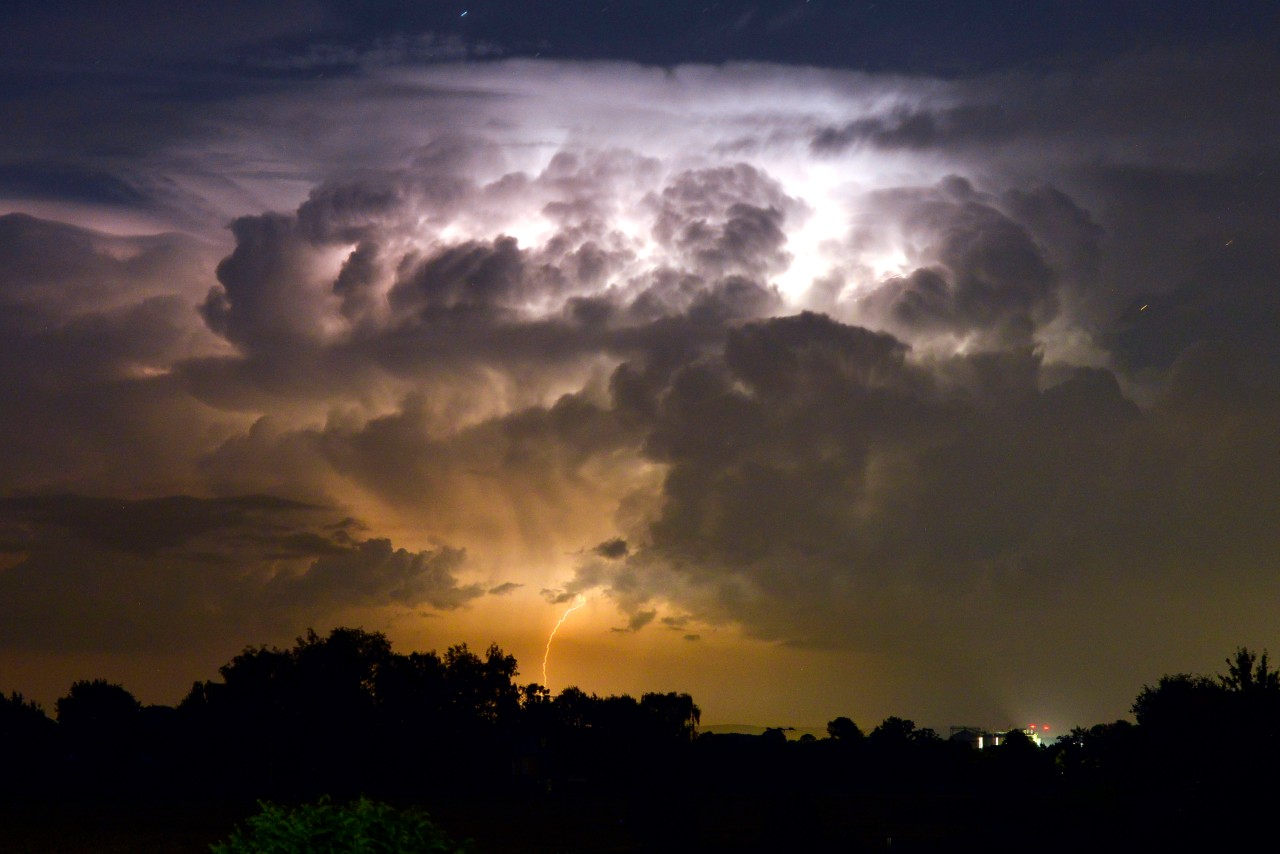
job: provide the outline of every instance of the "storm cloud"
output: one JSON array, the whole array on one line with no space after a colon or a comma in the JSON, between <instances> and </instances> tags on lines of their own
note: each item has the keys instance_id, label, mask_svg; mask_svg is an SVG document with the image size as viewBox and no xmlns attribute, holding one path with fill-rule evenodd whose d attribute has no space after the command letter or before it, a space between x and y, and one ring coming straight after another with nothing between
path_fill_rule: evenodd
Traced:
<instances>
[{"instance_id":1,"label":"storm cloud","mask_svg":"<svg viewBox=\"0 0 1280 854\"><path fill-rule=\"evenodd\" d=\"M487 608L524 608L527 634L540 636L545 606L587 595L609 607L595 634L636 645L657 634L707 642L721 631L794 647L960 662L988 687L1021 685L1011 655L1034 642L1055 680L1089 696L1078 709L1112 708L1118 688L1091 688L1070 661L1090 645L1150 679L1142 653L1214 588L1222 611L1237 608L1280 549L1277 361L1280 167L1274 92L1243 88L1269 61L1247 52L1223 66L1204 56L1149 52L1071 75L1006 74L951 80L751 65L657 69L621 64L518 61L414 67L407 52L337 79L255 90L209 103L204 124L147 137L145 154L116 163L113 179L139 190L110 203L173 223L163 234L113 233L108 217L0 216L0 372L9 391L0 419L1 642L16 649L169 648L192 638L375 612L483 622ZM1267 632L1258 612L1244 609L1240 631ZM1182 86L1181 115L1160 107Z\"/></svg>"}]
</instances>

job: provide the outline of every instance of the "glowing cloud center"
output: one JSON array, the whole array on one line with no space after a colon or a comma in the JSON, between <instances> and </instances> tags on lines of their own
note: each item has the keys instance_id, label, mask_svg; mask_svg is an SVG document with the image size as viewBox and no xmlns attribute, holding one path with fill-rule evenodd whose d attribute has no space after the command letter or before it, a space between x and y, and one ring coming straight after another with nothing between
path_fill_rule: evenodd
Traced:
<instances>
[{"instance_id":1,"label":"glowing cloud center","mask_svg":"<svg viewBox=\"0 0 1280 854\"><path fill-rule=\"evenodd\" d=\"M558 630L564 623L570 614L574 611L582 607L586 604L586 598L583 594L579 593L574 604L567 609L552 629L548 638L544 654L542 665L542 683L545 688L548 682L547 677L547 663L552 642Z\"/></svg>"}]
</instances>

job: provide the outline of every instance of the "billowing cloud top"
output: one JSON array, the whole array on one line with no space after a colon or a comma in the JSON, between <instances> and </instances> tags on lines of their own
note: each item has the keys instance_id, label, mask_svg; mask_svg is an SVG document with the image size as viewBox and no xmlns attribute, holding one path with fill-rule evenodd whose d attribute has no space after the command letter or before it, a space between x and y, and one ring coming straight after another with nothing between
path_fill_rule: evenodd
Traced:
<instances>
[{"instance_id":1,"label":"billowing cloud top","mask_svg":"<svg viewBox=\"0 0 1280 854\"><path fill-rule=\"evenodd\" d=\"M949 713L945 689L968 679L975 714L1020 714L1025 693L1075 714L1119 714L1132 686L1188 643L1167 632L1253 643L1265 627L1241 589L1269 585L1277 551L1277 308L1280 104L1251 83L1274 68L1263 54L1222 58L1150 53L1083 73L934 80L755 65L664 69L524 61L414 69L398 66L216 100L197 122L132 140L127 155L80 155L129 191L108 202L53 205L11 193L10 214L0 218L0 367L7 392L0 447L0 619L5 644L46 649L173 646L194 631L229 633L350 613L485 613L518 601L536 633L544 602L588 593L614 603L617 633L698 639L713 632L954 668L917 715ZM1085 678L1073 658L1111 656L1117 678ZM1188 614L1208 589L1232 627ZM168 223L161 234L139 234L138 222ZM1018 660L1032 646L1039 676Z\"/></svg>"}]
</instances>

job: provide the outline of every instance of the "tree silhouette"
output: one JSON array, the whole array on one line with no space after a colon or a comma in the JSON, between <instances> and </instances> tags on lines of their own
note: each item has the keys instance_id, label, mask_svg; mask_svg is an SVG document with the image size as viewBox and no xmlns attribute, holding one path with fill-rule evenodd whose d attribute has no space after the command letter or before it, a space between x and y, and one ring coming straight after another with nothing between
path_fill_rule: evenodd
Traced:
<instances>
[{"instance_id":1,"label":"tree silhouette","mask_svg":"<svg viewBox=\"0 0 1280 854\"><path fill-rule=\"evenodd\" d=\"M65 732L98 736L118 732L132 725L141 709L141 703L121 685L101 679L74 682L67 695L56 701L56 713L58 722Z\"/></svg>"},{"instance_id":2,"label":"tree silhouette","mask_svg":"<svg viewBox=\"0 0 1280 854\"><path fill-rule=\"evenodd\" d=\"M1280 672L1269 669L1268 654L1265 649L1260 656L1245 647L1238 647L1233 658L1226 659L1228 674L1219 676L1220 684L1229 691L1250 694L1257 692L1280 692Z\"/></svg>"},{"instance_id":3,"label":"tree silhouette","mask_svg":"<svg viewBox=\"0 0 1280 854\"><path fill-rule=\"evenodd\" d=\"M483 659L469 650L466 643L449 648L443 658L450 705L457 720L495 725L501 722L514 721L520 705L520 692L514 681L518 671L516 658L506 654L495 644L488 648Z\"/></svg>"},{"instance_id":4,"label":"tree silhouette","mask_svg":"<svg viewBox=\"0 0 1280 854\"><path fill-rule=\"evenodd\" d=\"M888 748L901 747L913 742L920 740L922 730L917 730L914 721L894 716L888 716L870 734L867 739L874 747Z\"/></svg>"},{"instance_id":5,"label":"tree silhouette","mask_svg":"<svg viewBox=\"0 0 1280 854\"><path fill-rule=\"evenodd\" d=\"M1269 810L1274 789L1267 783L1280 759L1280 680L1271 668L1267 657L1240 646L1226 661L1228 673L1213 677L1183 673L1163 676L1155 686L1144 686L1133 706L1142 750L1135 777L1148 809L1156 802L1165 810L1179 810L1196 817L1196 823L1182 834L1181 844L1212 844L1215 848L1234 847L1249 836L1232 817Z\"/></svg>"},{"instance_id":6,"label":"tree silhouette","mask_svg":"<svg viewBox=\"0 0 1280 854\"><path fill-rule=\"evenodd\" d=\"M1187 736L1193 732L1203 732L1221 723L1223 687L1219 681L1205 676L1179 673L1161 676L1156 686L1144 685L1131 708L1139 726L1149 735L1157 735L1162 738Z\"/></svg>"},{"instance_id":7,"label":"tree silhouette","mask_svg":"<svg viewBox=\"0 0 1280 854\"><path fill-rule=\"evenodd\" d=\"M787 728L781 727L768 727L760 734L759 738L762 743L777 747L785 746L787 742Z\"/></svg>"},{"instance_id":8,"label":"tree silhouette","mask_svg":"<svg viewBox=\"0 0 1280 854\"><path fill-rule=\"evenodd\" d=\"M990 749L988 754L994 760L995 782L1001 787L1003 795L1029 794L1033 788L1042 784L1053 767L1052 759L1046 751L1042 751L1030 737L1018 728L1005 733L999 745Z\"/></svg>"},{"instance_id":9,"label":"tree silhouette","mask_svg":"<svg viewBox=\"0 0 1280 854\"><path fill-rule=\"evenodd\" d=\"M139 725L141 705L134 696L120 685L101 679L75 681L66 696L58 699L55 706L59 732L72 768L72 777L76 785L100 786L110 779L120 785L131 784L138 759Z\"/></svg>"},{"instance_id":10,"label":"tree silhouette","mask_svg":"<svg viewBox=\"0 0 1280 854\"><path fill-rule=\"evenodd\" d=\"M862 741L866 736L854 721L847 717L840 716L827 723L827 733L830 738L843 743L854 743Z\"/></svg>"},{"instance_id":11,"label":"tree silhouette","mask_svg":"<svg viewBox=\"0 0 1280 854\"><path fill-rule=\"evenodd\" d=\"M36 702L27 700L18 691L6 696L0 692L0 765L6 772L0 775L0 791L18 791L29 790L35 785L42 782L47 771L57 732L56 725Z\"/></svg>"},{"instance_id":12,"label":"tree silhouette","mask_svg":"<svg viewBox=\"0 0 1280 854\"><path fill-rule=\"evenodd\" d=\"M0 743L8 747L18 746L33 733L48 729L53 723L44 712L39 703L26 700L21 693L13 692L7 697L0 692Z\"/></svg>"},{"instance_id":13,"label":"tree silhouette","mask_svg":"<svg viewBox=\"0 0 1280 854\"><path fill-rule=\"evenodd\" d=\"M668 743L689 743L695 737L702 713L689 694L672 692L663 694L657 693L648 693L641 695L640 708L651 735L660 741Z\"/></svg>"}]
</instances>

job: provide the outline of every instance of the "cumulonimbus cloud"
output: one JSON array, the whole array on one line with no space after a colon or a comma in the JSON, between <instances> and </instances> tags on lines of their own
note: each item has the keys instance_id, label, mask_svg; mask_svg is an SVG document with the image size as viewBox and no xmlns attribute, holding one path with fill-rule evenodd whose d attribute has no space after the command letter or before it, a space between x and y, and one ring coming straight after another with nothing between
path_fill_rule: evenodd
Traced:
<instances>
[{"instance_id":1,"label":"cumulonimbus cloud","mask_svg":"<svg viewBox=\"0 0 1280 854\"><path fill-rule=\"evenodd\" d=\"M673 69L521 62L370 71L367 76L212 104L207 122L224 145L215 161L197 134L153 139L132 183L155 188L161 170L231 227L193 238L127 238L18 216L0 219L0 248L22 274L0 274L0 369L24 410L7 408L0 461L9 492L227 496L264 492L315 505L357 505L369 526L417 531L448 545L412 550L374 529L340 542L308 525L291 532L317 551L254 599L239 580L216 583L208 601L321 608L347 604L457 608L487 590L517 599L519 582L559 599L601 589L621 608L628 631L736 624L758 638L868 649L911 638L977 646L997 620L1011 639L1029 636L1008 614L1048 615L1047 648L1074 649L1071 625L1095 603L1190 573L1242 583L1275 548L1276 335L1276 164L1273 92L1241 119L1204 88L1205 59L1148 55L1075 79L1020 76L946 82L755 66ZM517 581L466 575L472 563L539 567ZM155 559L84 535L76 549L114 548L113 566ZM1153 107L1180 85L1192 105L1180 121ZM1211 79L1243 82L1266 61L1248 56ZM146 201L155 216L179 204L176 191L156 189ZM193 573L199 536L176 547ZM1210 138L1223 157L1202 158L1196 141ZM0 579L28 578L39 560ZM185 609L156 593L156 610Z\"/></svg>"}]
</instances>

